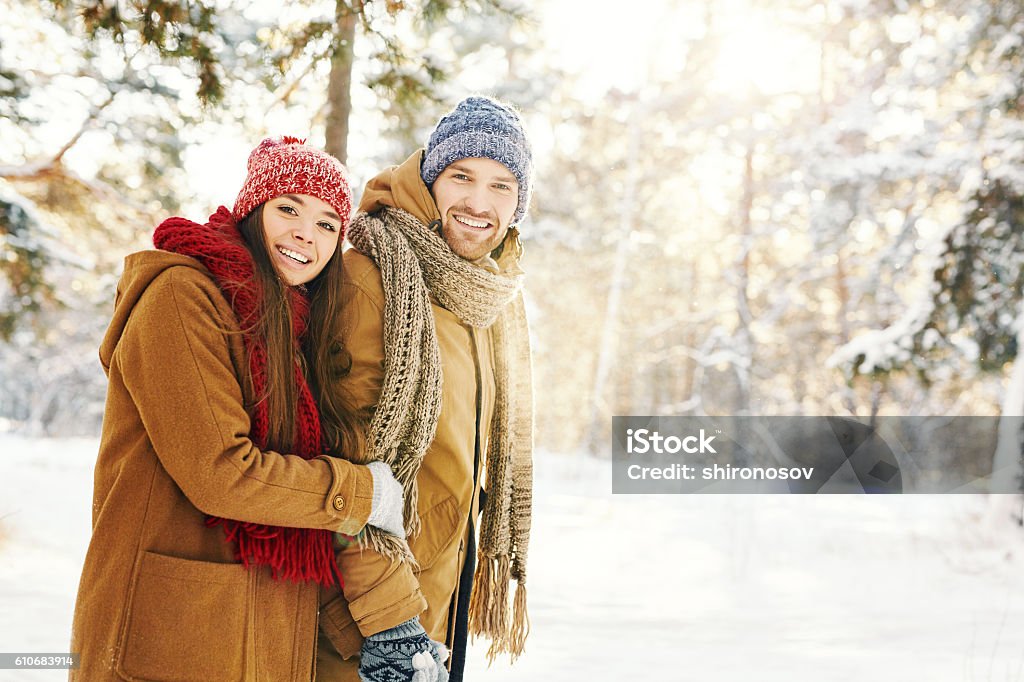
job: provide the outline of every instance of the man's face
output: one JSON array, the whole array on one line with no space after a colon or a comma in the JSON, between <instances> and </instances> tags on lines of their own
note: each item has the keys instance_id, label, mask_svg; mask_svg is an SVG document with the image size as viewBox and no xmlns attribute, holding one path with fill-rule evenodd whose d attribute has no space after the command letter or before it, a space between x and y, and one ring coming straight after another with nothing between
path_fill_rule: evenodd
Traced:
<instances>
[{"instance_id":1,"label":"man's face","mask_svg":"<svg viewBox=\"0 0 1024 682\"><path fill-rule=\"evenodd\" d=\"M488 254L503 241L518 204L518 184L512 172L502 164L490 158L466 158L455 161L444 169L433 184L432 193L442 218L442 236L453 252L465 259L474 261Z\"/></svg>"}]
</instances>

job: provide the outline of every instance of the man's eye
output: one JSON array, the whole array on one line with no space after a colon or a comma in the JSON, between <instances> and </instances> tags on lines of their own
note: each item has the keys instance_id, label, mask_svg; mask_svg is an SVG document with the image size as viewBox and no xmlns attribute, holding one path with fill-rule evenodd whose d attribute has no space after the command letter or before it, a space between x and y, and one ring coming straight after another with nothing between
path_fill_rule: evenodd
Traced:
<instances>
[{"instance_id":1,"label":"man's eye","mask_svg":"<svg viewBox=\"0 0 1024 682\"><path fill-rule=\"evenodd\" d=\"M452 176L458 180L469 180L469 177L464 174L458 173Z\"/></svg>"},{"instance_id":2,"label":"man's eye","mask_svg":"<svg viewBox=\"0 0 1024 682\"><path fill-rule=\"evenodd\" d=\"M495 185L496 188L502 191L509 191L511 190L511 186L504 184L499 184Z\"/></svg>"}]
</instances>

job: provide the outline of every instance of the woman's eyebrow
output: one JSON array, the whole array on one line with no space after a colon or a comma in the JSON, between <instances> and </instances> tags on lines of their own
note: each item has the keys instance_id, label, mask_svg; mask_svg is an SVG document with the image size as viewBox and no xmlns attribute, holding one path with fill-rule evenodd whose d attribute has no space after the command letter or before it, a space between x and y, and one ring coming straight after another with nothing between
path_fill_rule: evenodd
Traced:
<instances>
[{"instance_id":1,"label":"woman's eyebrow","mask_svg":"<svg viewBox=\"0 0 1024 682\"><path fill-rule=\"evenodd\" d=\"M305 206L305 203L299 196L291 194L281 195L297 203L301 206ZM323 211L322 214L329 218L340 221L340 216L335 213L331 211Z\"/></svg>"}]
</instances>

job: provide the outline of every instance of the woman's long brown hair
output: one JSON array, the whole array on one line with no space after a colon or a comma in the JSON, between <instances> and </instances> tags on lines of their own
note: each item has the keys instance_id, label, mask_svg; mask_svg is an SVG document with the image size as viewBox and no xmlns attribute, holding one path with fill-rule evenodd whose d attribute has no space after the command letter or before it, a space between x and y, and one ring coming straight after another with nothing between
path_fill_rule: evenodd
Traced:
<instances>
[{"instance_id":1,"label":"woman's long brown hair","mask_svg":"<svg viewBox=\"0 0 1024 682\"><path fill-rule=\"evenodd\" d=\"M364 424L339 386L338 378L346 373L348 356L336 327L341 314L342 300L343 265L340 245L319 275L306 285L311 304L306 334L299 359L320 413L322 447L325 453L360 462L363 454ZM239 228L254 259L257 283L262 293L256 326L244 331L261 337L266 349L266 393L254 399L267 401L269 422L268 445L289 453L295 441L297 394L294 378L295 346L287 284L282 281L274 268L266 241L262 217L262 203L240 221ZM251 394L252 382L247 365L246 376Z\"/></svg>"}]
</instances>

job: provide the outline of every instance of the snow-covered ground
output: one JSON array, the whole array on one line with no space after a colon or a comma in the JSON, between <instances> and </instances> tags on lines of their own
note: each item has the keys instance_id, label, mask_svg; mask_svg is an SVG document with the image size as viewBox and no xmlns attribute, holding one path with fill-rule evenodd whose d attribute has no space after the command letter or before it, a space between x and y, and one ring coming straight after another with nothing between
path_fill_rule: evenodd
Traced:
<instances>
[{"instance_id":1,"label":"snow-covered ground","mask_svg":"<svg viewBox=\"0 0 1024 682\"><path fill-rule=\"evenodd\" d=\"M1024 680L1024 531L986 521L986 498L979 496L611 496L610 463L544 453L537 458L536 510L529 562L531 633L526 653L512 668L502 659L488 669L482 643L469 653L468 680L644 680L993 681ZM0 652L66 652L78 575L88 540L95 440L31 440L0 433L0 561ZM0 680L58 680L67 677L63 671L0 671Z\"/></svg>"}]
</instances>

